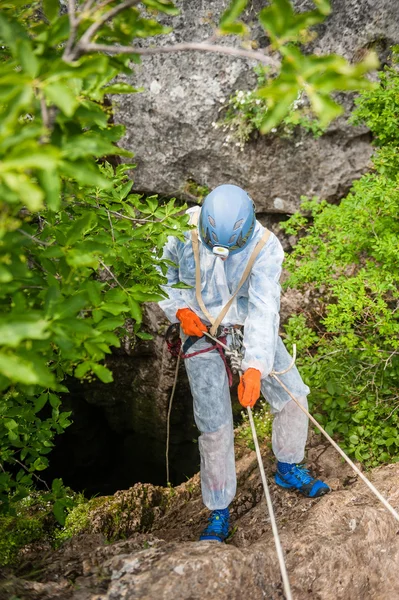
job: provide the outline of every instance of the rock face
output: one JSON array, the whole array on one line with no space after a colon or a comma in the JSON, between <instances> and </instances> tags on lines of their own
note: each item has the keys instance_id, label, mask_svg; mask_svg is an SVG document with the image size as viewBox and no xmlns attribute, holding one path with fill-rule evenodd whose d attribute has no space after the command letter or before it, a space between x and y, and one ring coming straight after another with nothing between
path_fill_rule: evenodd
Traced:
<instances>
[{"instance_id":1,"label":"rock face","mask_svg":"<svg viewBox=\"0 0 399 600\"><path fill-rule=\"evenodd\" d=\"M316 195L335 201L343 197L356 179L367 169L371 152L370 139L366 129L349 126L343 116L337 120L321 138L315 139L309 134L297 132L292 139L282 139L276 135L254 136L242 152L237 146L225 143L226 133L211 126L222 117L226 99L237 89L251 89L255 81L252 61L218 55L189 52L145 57L142 64L134 69L136 73L131 84L145 88L142 93L119 97L116 120L127 126L125 146L134 151L137 168L134 177L136 190L194 200L187 185L189 181L211 188L226 182L234 183L248 190L256 202L259 212L274 213L290 213L298 209L300 195ZM332 0L332 16L318 28L319 37L313 43L313 50L319 53L337 52L356 61L368 47L376 48L384 62L388 46L399 41L399 4L390 0ZM168 22L174 27L173 33L158 38L157 45L185 41L200 41L210 36L228 0L210 0L206 2L192 2L180 0L181 15ZM253 37L261 48L267 46L267 39L256 20L256 14L265 2L252 0L244 16L252 28ZM297 10L312 7L311 1L295 0ZM348 96L344 104L350 109L353 101Z\"/></svg>"},{"instance_id":2,"label":"rock face","mask_svg":"<svg viewBox=\"0 0 399 600\"><path fill-rule=\"evenodd\" d=\"M228 544L194 541L205 524L207 513L201 502L198 476L173 490L137 485L112 497L94 499L85 530L55 552L42 547L28 549L16 575L4 570L0 574L0 599L16 597L26 600L200 600L283 599L278 563L255 455L251 450L237 446L238 493L232 505L232 524L235 531ZM294 600L392 600L399 597L399 577L397 567L399 556L398 524L346 465L342 465L337 453L314 436L308 452L308 459L313 470L327 480L333 491L321 499L310 500L277 487L272 480L273 462L269 450L263 447L262 453L269 482ZM399 508L399 466L392 465L376 469L368 476L394 507ZM104 537L119 540L107 544Z\"/></svg>"}]
</instances>

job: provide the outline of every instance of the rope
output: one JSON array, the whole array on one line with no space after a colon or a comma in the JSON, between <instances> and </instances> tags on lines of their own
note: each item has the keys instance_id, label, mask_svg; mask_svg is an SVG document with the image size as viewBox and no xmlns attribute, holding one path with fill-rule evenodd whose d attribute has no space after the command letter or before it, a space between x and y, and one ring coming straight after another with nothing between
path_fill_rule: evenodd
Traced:
<instances>
[{"instance_id":1,"label":"rope","mask_svg":"<svg viewBox=\"0 0 399 600\"><path fill-rule=\"evenodd\" d=\"M180 363L181 353L179 353L177 359L174 380L172 390L170 397L169 402L167 417L167 425L166 448L166 479L168 485L170 483L169 474L169 453L170 431L170 420L172 405L177 383L178 373Z\"/></svg>"},{"instance_id":2,"label":"rope","mask_svg":"<svg viewBox=\"0 0 399 600\"><path fill-rule=\"evenodd\" d=\"M399 514L377 489L344 452L317 421L298 401L279 378L276 373L271 372L271 375L280 385L286 391L290 397L317 427L331 444L339 453L375 495L399 523Z\"/></svg>"},{"instance_id":3,"label":"rope","mask_svg":"<svg viewBox=\"0 0 399 600\"><path fill-rule=\"evenodd\" d=\"M282 548L277 527L273 506L267 482L261 455L256 431L251 408L247 406L247 410L250 424L257 457L260 472L267 504L269 514L274 538L275 545L279 563L280 569L286 600L292 600L292 596ZM240 377L242 373L240 370Z\"/></svg>"}]
</instances>

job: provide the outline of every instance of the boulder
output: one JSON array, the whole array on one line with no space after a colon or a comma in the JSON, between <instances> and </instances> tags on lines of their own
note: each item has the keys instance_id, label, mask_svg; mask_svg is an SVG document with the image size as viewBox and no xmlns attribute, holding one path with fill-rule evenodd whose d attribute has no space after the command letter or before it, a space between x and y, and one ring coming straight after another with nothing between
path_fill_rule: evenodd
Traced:
<instances>
[{"instance_id":1,"label":"boulder","mask_svg":"<svg viewBox=\"0 0 399 600\"><path fill-rule=\"evenodd\" d=\"M280 600L284 598L273 538L255 455L239 441L237 445L238 493L231 507L233 532L228 544L196 541L208 514L201 501L198 476L173 490L137 485L112 497L92 499L83 529L56 551L30 548L15 574L8 571L0 572L0 598L20 597L24 600L196 600L259 599ZM320 499L307 499L294 492L277 488L272 479L273 458L269 449L263 444L262 451L294 600L392 600L399 597L399 577L397 567L399 556L398 524L334 450L314 435L309 442L308 459L315 473L327 478L334 491ZM367 473L374 484L397 510L399 506L399 465L387 465Z\"/></svg>"},{"instance_id":2,"label":"boulder","mask_svg":"<svg viewBox=\"0 0 399 600\"><path fill-rule=\"evenodd\" d=\"M298 209L301 195L316 195L336 202L346 195L352 184L368 167L371 154L370 136L365 127L353 127L347 123L347 115L353 104L353 95L343 99L348 113L333 123L322 137L316 139L310 134L298 130L291 139L282 139L278 134L254 135L242 150L234 144L226 143L227 133L211 125L223 117L227 99L235 90L252 88L255 83L252 61L221 55L190 52L143 57L142 64L135 67L135 75L127 79L135 86L145 88L141 93L117 97L116 120L127 127L124 145L135 153L134 189L146 193L155 193L168 197L176 196L194 202L200 185L205 190L227 182L242 186L252 195L260 213L291 213ZM389 46L399 41L399 5L388 0L332 0L333 13L317 29L319 35L309 48L318 53L337 52L354 61L358 60L368 48L375 48L384 63ZM165 17L165 22L173 26L173 32L150 42L162 45L185 41L199 41L209 38L228 0L212 0L205 2L191 2L178 0L177 4L181 9L180 16L172 19ZM265 2L252 0L244 17L252 29L252 36L260 48L268 46L268 41L255 16ZM294 1L298 10L311 7L313 2ZM232 38L221 43L236 43Z\"/></svg>"}]
</instances>

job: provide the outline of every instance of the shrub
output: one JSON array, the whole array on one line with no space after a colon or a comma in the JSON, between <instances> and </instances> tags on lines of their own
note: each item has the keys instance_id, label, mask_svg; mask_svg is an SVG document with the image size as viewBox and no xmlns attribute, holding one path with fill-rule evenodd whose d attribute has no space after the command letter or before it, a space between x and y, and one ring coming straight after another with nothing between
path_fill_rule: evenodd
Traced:
<instances>
[{"instance_id":1,"label":"shrub","mask_svg":"<svg viewBox=\"0 0 399 600\"><path fill-rule=\"evenodd\" d=\"M282 225L289 233L308 233L298 241L286 264L290 273L288 287L311 288L313 296L313 308L290 320L285 332L288 342L297 340L300 346L299 365L306 381L312 388L311 401L313 409L330 434L336 434L341 438L347 451L368 466L399 460L399 435L397 429L399 402L399 193L397 185L399 166L399 137L397 125L399 106L399 77L395 53L393 65L381 72L379 85L375 90L363 93L358 99L353 119L355 123L365 122L371 129L377 149L373 158L373 170L354 183L352 191L338 206L303 198L302 215L297 215Z\"/></svg>"}]
</instances>

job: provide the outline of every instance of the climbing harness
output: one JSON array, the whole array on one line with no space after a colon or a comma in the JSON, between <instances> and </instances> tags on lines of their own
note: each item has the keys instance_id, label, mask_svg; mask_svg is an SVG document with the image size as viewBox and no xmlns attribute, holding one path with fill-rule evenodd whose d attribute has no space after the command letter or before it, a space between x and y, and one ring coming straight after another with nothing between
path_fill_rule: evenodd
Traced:
<instances>
[{"instance_id":1,"label":"climbing harness","mask_svg":"<svg viewBox=\"0 0 399 600\"><path fill-rule=\"evenodd\" d=\"M201 283L200 260L199 248L198 229L196 228L191 231L192 244L195 263L195 288L197 301L202 311L211 324L210 335L215 336L219 326L231 307L239 291L246 281L251 271L253 264L270 237L271 232L266 228L262 237L256 245L250 257L235 291L231 296L229 300L215 319L207 309L204 303L201 292ZM199 212L195 212L192 217L189 223L196 226L198 222Z\"/></svg>"}]
</instances>

